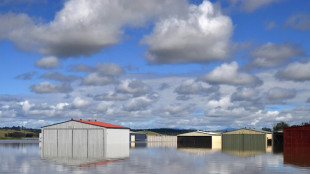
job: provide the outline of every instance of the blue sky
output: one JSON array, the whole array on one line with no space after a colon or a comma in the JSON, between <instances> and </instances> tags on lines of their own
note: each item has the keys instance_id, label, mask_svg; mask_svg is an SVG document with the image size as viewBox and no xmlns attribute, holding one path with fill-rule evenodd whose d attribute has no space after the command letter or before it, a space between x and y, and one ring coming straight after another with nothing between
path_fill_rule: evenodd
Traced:
<instances>
[{"instance_id":1,"label":"blue sky","mask_svg":"<svg viewBox=\"0 0 310 174\"><path fill-rule=\"evenodd\" d=\"M0 4L0 71L0 116L2 120L0 126L22 125L28 127L37 127L73 118L94 119L135 128L153 128L164 127L191 128L215 130L227 128L250 127L256 128L269 127L280 121L296 124L310 121L310 63L309 58L310 42L310 2L305 0L298 1L286 0L214 0L210 1L186 0L117 0L112 2L103 0L88 1L84 0L62 0L56 1L44 0L2 0Z\"/></svg>"}]
</instances>

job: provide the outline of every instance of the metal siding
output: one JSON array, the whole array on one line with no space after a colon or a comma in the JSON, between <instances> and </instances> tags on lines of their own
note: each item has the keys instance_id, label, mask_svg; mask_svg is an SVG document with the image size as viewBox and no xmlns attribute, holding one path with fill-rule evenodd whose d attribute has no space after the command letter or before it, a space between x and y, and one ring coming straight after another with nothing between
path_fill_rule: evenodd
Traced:
<instances>
[{"instance_id":1,"label":"metal siding","mask_svg":"<svg viewBox=\"0 0 310 174\"><path fill-rule=\"evenodd\" d=\"M54 147L57 147L57 130L44 130L43 133L44 134L43 137L43 141L44 145L43 150L43 156L57 156L57 148Z\"/></svg>"},{"instance_id":2,"label":"metal siding","mask_svg":"<svg viewBox=\"0 0 310 174\"><path fill-rule=\"evenodd\" d=\"M89 129L91 130L88 130L88 155L93 157L95 158L99 158L104 156L104 129L93 130Z\"/></svg>"},{"instance_id":3,"label":"metal siding","mask_svg":"<svg viewBox=\"0 0 310 174\"><path fill-rule=\"evenodd\" d=\"M106 142L110 144L128 144L128 146L130 141L129 138L129 134L130 136L129 129L111 129L107 128L106 131Z\"/></svg>"},{"instance_id":4,"label":"metal siding","mask_svg":"<svg viewBox=\"0 0 310 174\"><path fill-rule=\"evenodd\" d=\"M76 158L87 158L88 156L88 150L87 145L88 147L87 134L88 134L87 131L89 130L74 130L73 128L73 157Z\"/></svg>"},{"instance_id":5,"label":"metal siding","mask_svg":"<svg viewBox=\"0 0 310 174\"><path fill-rule=\"evenodd\" d=\"M220 136L212 136L212 149L221 149L222 147L222 137Z\"/></svg>"},{"instance_id":6,"label":"metal siding","mask_svg":"<svg viewBox=\"0 0 310 174\"><path fill-rule=\"evenodd\" d=\"M239 130L232 131L223 133L224 134L265 134L265 133L254 130L243 129L239 129Z\"/></svg>"},{"instance_id":7,"label":"metal siding","mask_svg":"<svg viewBox=\"0 0 310 174\"><path fill-rule=\"evenodd\" d=\"M283 149L284 163L297 165L300 166L306 167L310 167L310 161L309 157L310 151L310 126L300 126L296 127L284 128L283 136L284 144Z\"/></svg>"},{"instance_id":8,"label":"metal siding","mask_svg":"<svg viewBox=\"0 0 310 174\"><path fill-rule=\"evenodd\" d=\"M58 146L62 148L58 148L58 156L61 157L63 156L64 157L72 156L73 158L73 151L72 144L73 138L72 134L73 130L71 129L63 130L65 129L62 129L58 130Z\"/></svg>"},{"instance_id":9,"label":"metal siding","mask_svg":"<svg viewBox=\"0 0 310 174\"><path fill-rule=\"evenodd\" d=\"M266 151L266 135L264 134L223 134L222 137L222 147L223 151L227 150L246 151Z\"/></svg>"}]
</instances>

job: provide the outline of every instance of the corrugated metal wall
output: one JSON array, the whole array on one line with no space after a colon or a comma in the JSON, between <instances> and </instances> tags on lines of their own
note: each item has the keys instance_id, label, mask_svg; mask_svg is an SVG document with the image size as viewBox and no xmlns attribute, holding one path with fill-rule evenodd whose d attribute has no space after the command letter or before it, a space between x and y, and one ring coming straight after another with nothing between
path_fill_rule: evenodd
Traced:
<instances>
[{"instance_id":1,"label":"corrugated metal wall","mask_svg":"<svg viewBox=\"0 0 310 174\"><path fill-rule=\"evenodd\" d=\"M283 138L284 144L283 148L284 156L284 163L292 164L301 166L305 166L309 167L310 165L310 157L309 159L310 153L310 126L298 126L300 127L295 127L285 128L283 134Z\"/></svg>"},{"instance_id":2,"label":"corrugated metal wall","mask_svg":"<svg viewBox=\"0 0 310 174\"><path fill-rule=\"evenodd\" d=\"M147 136L147 142L167 142L171 141L173 142L177 142L177 136Z\"/></svg>"},{"instance_id":3,"label":"corrugated metal wall","mask_svg":"<svg viewBox=\"0 0 310 174\"><path fill-rule=\"evenodd\" d=\"M82 158L91 156L93 158L99 157L97 158L103 157L104 153L104 128L90 129L68 129L61 128L57 129L43 129L43 144L42 149L43 156L47 156L51 157L55 156L59 157L63 157Z\"/></svg>"},{"instance_id":4,"label":"corrugated metal wall","mask_svg":"<svg viewBox=\"0 0 310 174\"><path fill-rule=\"evenodd\" d=\"M249 151L266 151L266 135L264 134L223 134L222 137L222 149L225 150L230 150Z\"/></svg>"}]
</instances>

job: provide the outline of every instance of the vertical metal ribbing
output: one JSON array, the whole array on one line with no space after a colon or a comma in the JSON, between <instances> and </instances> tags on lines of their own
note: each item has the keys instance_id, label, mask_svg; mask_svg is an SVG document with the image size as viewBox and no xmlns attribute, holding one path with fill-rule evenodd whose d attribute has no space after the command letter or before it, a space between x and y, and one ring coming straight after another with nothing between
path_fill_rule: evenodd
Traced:
<instances>
[{"instance_id":1,"label":"vertical metal ribbing","mask_svg":"<svg viewBox=\"0 0 310 174\"><path fill-rule=\"evenodd\" d=\"M56 147L57 153L57 158L58 156L58 147L59 149L58 140L58 128L57 130L57 134L56 138L57 148Z\"/></svg>"},{"instance_id":2,"label":"vertical metal ribbing","mask_svg":"<svg viewBox=\"0 0 310 174\"><path fill-rule=\"evenodd\" d=\"M73 128L72 131L72 149L71 147L72 151L72 159L73 157Z\"/></svg>"},{"instance_id":3,"label":"vertical metal ribbing","mask_svg":"<svg viewBox=\"0 0 310 174\"><path fill-rule=\"evenodd\" d=\"M87 157L88 159L88 154L89 140L89 130L87 128Z\"/></svg>"}]
</instances>

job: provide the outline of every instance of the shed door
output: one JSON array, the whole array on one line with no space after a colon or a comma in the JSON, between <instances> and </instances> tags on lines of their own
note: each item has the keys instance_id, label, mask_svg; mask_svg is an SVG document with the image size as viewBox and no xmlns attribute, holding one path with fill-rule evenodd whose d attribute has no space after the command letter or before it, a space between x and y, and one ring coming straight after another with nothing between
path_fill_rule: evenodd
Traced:
<instances>
[{"instance_id":1,"label":"shed door","mask_svg":"<svg viewBox=\"0 0 310 174\"><path fill-rule=\"evenodd\" d=\"M211 136L178 136L177 139L177 147L188 147L211 148L212 146L212 140Z\"/></svg>"}]
</instances>

